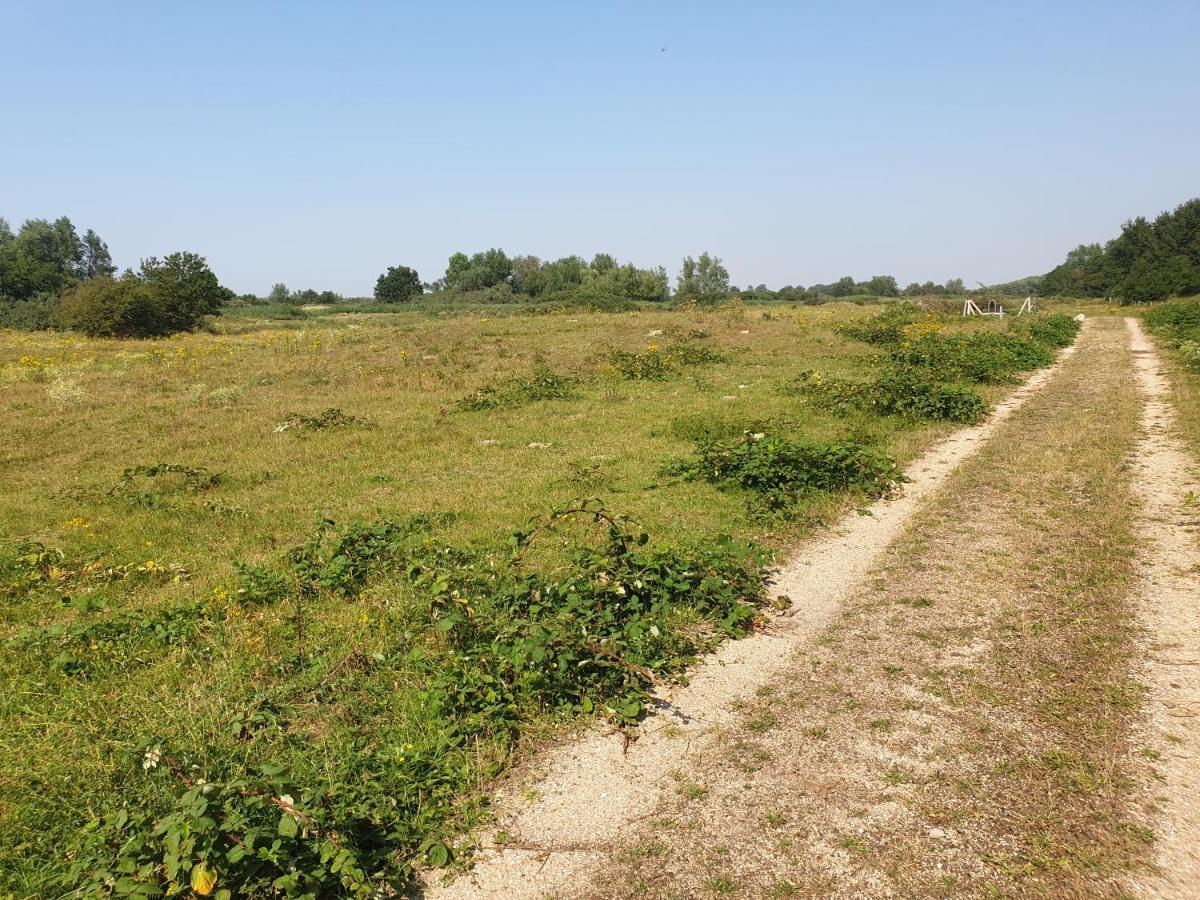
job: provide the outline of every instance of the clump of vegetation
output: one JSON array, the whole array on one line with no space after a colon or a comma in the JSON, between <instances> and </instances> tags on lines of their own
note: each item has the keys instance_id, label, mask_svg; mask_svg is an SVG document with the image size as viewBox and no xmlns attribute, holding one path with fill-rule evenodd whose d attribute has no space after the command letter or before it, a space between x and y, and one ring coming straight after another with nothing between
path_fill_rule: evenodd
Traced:
<instances>
[{"instance_id":1,"label":"clump of vegetation","mask_svg":"<svg viewBox=\"0 0 1200 900\"><path fill-rule=\"evenodd\" d=\"M305 415L293 412L286 415L285 419L274 429L278 434L286 431L315 430L323 430L329 428L337 428L357 426L366 428L370 423L365 419L348 414L339 408L331 407L314 416Z\"/></svg>"},{"instance_id":2,"label":"clump of vegetation","mask_svg":"<svg viewBox=\"0 0 1200 900\"><path fill-rule=\"evenodd\" d=\"M1146 325L1157 337L1178 354L1185 367L1194 372L1200 372L1200 298L1184 301L1176 301L1159 305L1146 314L1144 321Z\"/></svg>"},{"instance_id":3,"label":"clump of vegetation","mask_svg":"<svg viewBox=\"0 0 1200 900\"><path fill-rule=\"evenodd\" d=\"M892 457L879 450L852 439L829 443L787 438L781 435L756 432L733 439L701 440L697 445L693 456L668 467L668 472L688 480L703 480L725 489L734 488L750 492L766 511L786 511L800 500L815 493L851 492L874 498L887 495L906 479Z\"/></svg>"},{"instance_id":4,"label":"clump of vegetation","mask_svg":"<svg viewBox=\"0 0 1200 900\"><path fill-rule=\"evenodd\" d=\"M966 386L938 382L918 369L886 369L879 377L868 381L857 381L827 377L816 371L805 372L793 383L798 391L821 408L842 414L852 411L864 411L882 415L894 415L929 421L945 421L968 424L977 423L987 415L989 406L976 390Z\"/></svg>"},{"instance_id":5,"label":"clump of vegetation","mask_svg":"<svg viewBox=\"0 0 1200 900\"><path fill-rule=\"evenodd\" d=\"M70 870L62 882L86 896L175 894L187 890L213 896L372 897L398 891L415 862L444 866L454 855L449 838L464 812L461 797L477 780L494 776L524 725L537 717L600 714L626 724L641 716L651 685L724 637L747 633L763 600L763 552L727 537L690 546L650 548L642 530L593 501L584 500L513 536L510 551L467 550L434 542L421 521L381 521L344 527L323 521L312 541L288 555L289 578L315 592L352 599L372 577L407 583L421 607L406 613L407 628L395 628L391 646L369 657L349 657L320 677L316 695L336 676L340 692L355 699L342 710L338 748L317 771L298 771L275 758L300 712L272 703L264 714L239 712L232 746L183 747L149 736L126 758L128 794L101 804L68 853ZM597 527L601 540L572 544L564 564L544 574L526 563L533 543L564 528L569 521ZM392 700L397 679L418 685L418 702L397 706Z\"/></svg>"},{"instance_id":6,"label":"clump of vegetation","mask_svg":"<svg viewBox=\"0 0 1200 900\"><path fill-rule=\"evenodd\" d=\"M890 359L895 368L917 369L940 381L961 381L998 384L1016 382L1021 374L1050 364L1054 358L1052 350L1043 344L1014 333L977 332L962 334L930 334L913 341L905 341L891 350Z\"/></svg>"},{"instance_id":7,"label":"clump of vegetation","mask_svg":"<svg viewBox=\"0 0 1200 900\"><path fill-rule=\"evenodd\" d=\"M161 650L190 642L200 628L212 623L217 618L204 601L197 601L180 605L164 605L144 614L122 612L96 620L86 620L29 629L17 635L11 642L23 652L41 656L51 668L70 677L84 677L101 668L128 668L145 664L149 660L148 651Z\"/></svg>"},{"instance_id":8,"label":"clump of vegetation","mask_svg":"<svg viewBox=\"0 0 1200 900\"><path fill-rule=\"evenodd\" d=\"M203 257L192 253L173 253L162 260L153 257L142 261L138 273L129 272L119 278L102 275L90 278L65 295L53 315L53 322L62 327L78 330L95 337L155 337L195 329L205 316L216 314L233 293L221 287Z\"/></svg>"},{"instance_id":9,"label":"clump of vegetation","mask_svg":"<svg viewBox=\"0 0 1200 900\"><path fill-rule=\"evenodd\" d=\"M784 423L777 420L747 420L726 415L700 414L690 414L672 419L669 430L671 435L682 440L696 442L735 438L750 433L762 432L781 427Z\"/></svg>"},{"instance_id":10,"label":"clump of vegetation","mask_svg":"<svg viewBox=\"0 0 1200 900\"><path fill-rule=\"evenodd\" d=\"M612 349L608 355L608 363L625 378L631 380L667 380L676 374L681 367L726 361L725 355L706 347L691 343L680 343L664 348L656 344L650 344L642 351L635 352Z\"/></svg>"},{"instance_id":11,"label":"clump of vegetation","mask_svg":"<svg viewBox=\"0 0 1200 900\"><path fill-rule=\"evenodd\" d=\"M914 305L907 303L896 303L887 306L879 313L871 317L837 325L835 329L838 333L852 339L879 346L892 346L900 343L905 335L905 329L924 319L928 321L934 321Z\"/></svg>"},{"instance_id":12,"label":"clump of vegetation","mask_svg":"<svg viewBox=\"0 0 1200 900\"><path fill-rule=\"evenodd\" d=\"M1072 344L1078 335L1081 325L1073 317L1062 314L1051 314L1018 320L1017 328L1022 328L1031 340L1053 348L1063 348Z\"/></svg>"},{"instance_id":13,"label":"clump of vegetation","mask_svg":"<svg viewBox=\"0 0 1200 900\"><path fill-rule=\"evenodd\" d=\"M486 385L456 402L456 408L465 411L476 411L517 407L544 400L566 400L575 398L578 381L575 377L557 374L544 365L536 365L529 376L513 376L496 384Z\"/></svg>"},{"instance_id":14,"label":"clump of vegetation","mask_svg":"<svg viewBox=\"0 0 1200 900\"><path fill-rule=\"evenodd\" d=\"M162 462L149 465L141 465L125 468L118 482L108 491L108 496L121 499L132 505L155 509L161 508L167 503L163 495L180 493L197 494L213 489L225 481L226 477L223 473L210 471L205 467Z\"/></svg>"}]
</instances>

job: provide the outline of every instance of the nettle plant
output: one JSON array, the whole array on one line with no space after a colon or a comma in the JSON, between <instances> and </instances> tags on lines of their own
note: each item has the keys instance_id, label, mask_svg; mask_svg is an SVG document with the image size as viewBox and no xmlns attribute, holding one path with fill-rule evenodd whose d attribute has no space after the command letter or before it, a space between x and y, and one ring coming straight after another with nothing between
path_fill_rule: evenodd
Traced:
<instances>
[{"instance_id":1,"label":"nettle plant","mask_svg":"<svg viewBox=\"0 0 1200 900\"><path fill-rule=\"evenodd\" d=\"M164 735L141 738L125 760L129 794L90 821L69 853L74 865L67 881L80 897L155 896L184 892L221 897L378 897L401 890L414 864L446 865L458 852L453 836L475 808L469 799L480 780L496 776L524 726L539 719L600 714L626 726L640 718L652 688L721 639L749 632L763 602L765 551L726 537L680 547L652 547L644 531L591 499L558 510L549 519L514 534L506 549L464 549L436 541L425 518L340 525L323 519L310 541L287 553L272 574L242 566L246 603L354 602L379 578L408 587L413 606L402 611L407 626L380 630L389 647L309 673L314 659L299 653L292 663L305 693L341 698L338 715L343 730L338 752L304 775L269 757L280 748L269 736L288 732L296 712L280 701L241 711L225 731L239 737L235 749L216 742L198 751L176 746ZM417 687L411 704L416 720L398 713L394 697L397 678Z\"/></svg>"}]
</instances>

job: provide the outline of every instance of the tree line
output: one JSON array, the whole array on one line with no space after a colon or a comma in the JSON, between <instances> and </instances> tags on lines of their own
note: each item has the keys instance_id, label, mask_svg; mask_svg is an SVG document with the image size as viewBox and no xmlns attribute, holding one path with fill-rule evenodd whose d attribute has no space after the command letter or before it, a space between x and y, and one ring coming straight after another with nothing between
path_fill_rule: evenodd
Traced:
<instances>
[{"instance_id":1,"label":"tree line","mask_svg":"<svg viewBox=\"0 0 1200 900\"><path fill-rule=\"evenodd\" d=\"M1135 302L1161 300L1169 297L1200 294L1200 197L1183 203L1172 211L1163 212L1152 221L1140 216L1124 223L1119 235L1102 246L1098 243L1082 244L1067 254L1066 260L1043 277L1039 285L1041 294L1086 297L1108 297Z\"/></svg>"}]
</instances>

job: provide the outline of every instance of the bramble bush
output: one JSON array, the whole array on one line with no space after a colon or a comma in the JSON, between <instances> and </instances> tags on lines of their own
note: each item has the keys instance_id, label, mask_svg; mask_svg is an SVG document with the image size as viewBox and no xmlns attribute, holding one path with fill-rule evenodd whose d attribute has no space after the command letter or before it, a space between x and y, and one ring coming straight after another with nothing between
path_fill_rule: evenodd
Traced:
<instances>
[{"instance_id":1,"label":"bramble bush","mask_svg":"<svg viewBox=\"0 0 1200 900\"><path fill-rule=\"evenodd\" d=\"M603 715L625 725L639 719L655 681L676 671L724 637L748 633L763 601L765 552L726 537L681 547L650 547L645 532L590 499L557 511L548 520L513 535L508 549L465 549L434 541L426 519L337 525L323 520L310 541L292 551L268 574L242 567L241 581L255 588L245 603L302 605L323 598L352 604L376 578L410 588L413 606L399 613L409 625L379 629L386 645L377 652L316 666L313 656L297 652L280 671L296 673L222 729L236 745L207 741L193 748L157 735L142 735L123 759L123 791L101 804L67 853L71 868L62 885L82 897L147 897L185 893L218 897L374 897L395 895L417 862L445 866L455 855L453 836L472 808L470 796L480 781L496 775L525 724L547 716ZM275 758L308 709L290 707L283 698L298 691L313 698L338 696L339 745L313 770L290 769ZM569 542L565 562L540 569L531 558L537 544L562 543L566 527L598 528L599 540ZM414 685L412 699L396 704L396 681Z\"/></svg>"},{"instance_id":2,"label":"bramble bush","mask_svg":"<svg viewBox=\"0 0 1200 900\"><path fill-rule=\"evenodd\" d=\"M892 492L905 478L896 462L884 452L851 439L831 443L791 439L780 435L755 432L733 439L707 439L698 441L693 456L668 466L666 471L687 480L703 480L725 489L734 488L748 491L764 511L786 513L802 498L820 492L849 492L878 498Z\"/></svg>"},{"instance_id":3,"label":"bramble bush","mask_svg":"<svg viewBox=\"0 0 1200 900\"><path fill-rule=\"evenodd\" d=\"M558 374L543 365L537 365L529 376L513 376L495 384L485 385L457 401L456 408L463 411L478 411L505 408L513 408L544 400L563 400L574 399L577 395L575 390L578 380L572 377Z\"/></svg>"},{"instance_id":4,"label":"bramble bush","mask_svg":"<svg viewBox=\"0 0 1200 900\"><path fill-rule=\"evenodd\" d=\"M891 350L890 361L894 367L922 370L939 381L962 381L997 384L1017 382L1021 374L1050 364L1054 357L1052 350L1044 344L1010 333L978 332L952 335L931 334L911 342L903 342Z\"/></svg>"},{"instance_id":5,"label":"bramble bush","mask_svg":"<svg viewBox=\"0 0 1200 900\"><path fill-rule=\"evenodd\" d=\"M857 411L871 412L880 415L896 415L924 421L947 421L968 424L978 423L988 414L989 406L976 390L962 385L937 382L918 370L886 369L878 378L868 381L856 381L827 377L816 371L805 372L793 383L799 392L813 401L818 407L841 414Z\"/></svg>"}]
</instances>

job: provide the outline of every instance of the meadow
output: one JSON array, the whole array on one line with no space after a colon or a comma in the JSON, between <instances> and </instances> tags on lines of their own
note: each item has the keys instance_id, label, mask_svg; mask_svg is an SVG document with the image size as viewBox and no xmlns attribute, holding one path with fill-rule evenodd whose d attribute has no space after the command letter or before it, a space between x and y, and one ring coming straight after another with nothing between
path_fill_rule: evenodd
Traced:
<instances>
[{"instance_id":1,"label":"meadow","mask_svg":"<svg viewBox=\"0 0 1200 900\"><path fill-rule=\"evenodd\" d=\"M154 896L187 890L211 896L383 896L418 864L446 865L470 847L455 836L480 818L487 784L531 744L597 714L627 727L640 717L649 690L719 641L757 628L766 607L800 601L772 597L763 569L815 527L900 485L904 465L940 436L972 420L1075 335L1066 317L972 322L912 311L890 320L873 306L756 307L733 303L718 308L502 315L477 310L436 317L424 311L287 318L221 317L205 331L152 341L104 340L52 333L1 332L0 639L4 640L0 717L0 889L16 896Z\"/></svg>"}]
</instances>

